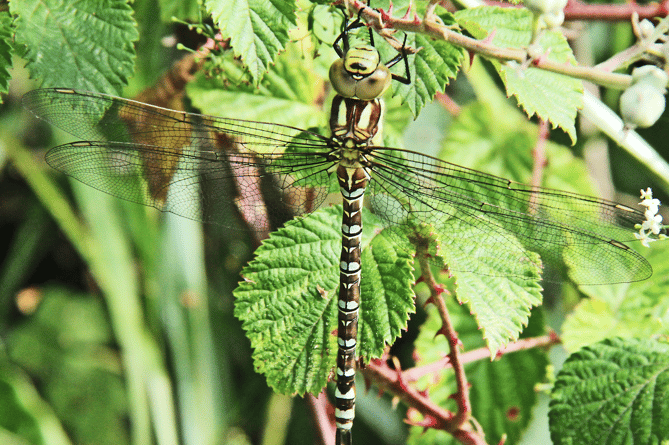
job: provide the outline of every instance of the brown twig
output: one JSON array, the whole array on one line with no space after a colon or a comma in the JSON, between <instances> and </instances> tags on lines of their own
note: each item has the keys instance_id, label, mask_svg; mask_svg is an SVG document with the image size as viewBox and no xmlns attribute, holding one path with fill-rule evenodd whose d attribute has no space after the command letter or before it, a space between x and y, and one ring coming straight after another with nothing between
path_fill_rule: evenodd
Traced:
<instances>
[{"instance_id":1,"label":"brown twig","mask_svg":"<svg viewBox=\"0 0 669 445\"><path fill-rule=\"evenodd\" d=\"M324 389L317 397L310 394L306 394L306 401L312 413L312 415L315 420L320 444L323 445L333 445L333 439L335 436L334 409L328 400Z\"/></svg>"},{"instance_id":2,"label":"brown twig","mask_svg":"<svg viewBox=\"0 0 669 445\"><path fill-rule=\"evenodd\" d=\"M433 12L422 19L415 17L408 17L396 18L387 13L369 8L361 0L352 0L351 5L356 11L365 8L361 14L368 22L372 26L380 32L385 29L401 30L409 32L425 34L434 38L448 42L461 47L471 53L502 62L514 61L521 64L527 60L527 50L512 48L504 48L493 45L488 39L478 40L466 36L446 26L437 19ZM576 66L566 63L555 62L544 57L533 61L532 66L541 69L592 82L604 86L621 89L627 88L631 83L631 76L627 75L607 72L596 68ZM401 48L401 43L397 42L398 47L397 49Z\"/></svg>"},{"instance_id":3,"label":"brown twig","mask_svg":"<svg viewBox=\"0 0 669 445\"><path fill-rule=\"evenodd\" d=\"M393 394L409 407L414 409L422 414L425 419L419 424L413 424L427 428L441 429L448 432L465 445L486 445L485 441L468 421L457 428L453 419L457 416L450 411L442 408L436 404L424 393L406 384L402 373L390 368L383 360L375 359L370 362L362 371L365 377L376 384L382 390L387 391Z\"/></svg>"},{"instance_id":4,"label":"brown twig","mask_svg":"<svg viewBox=\"0 0 669 445\"><path fill-rule=\"evenodd\" d=\"M445 302L442 296L444 291L442 286L437 283L433 275L429 264L427 255L418 252L423 281L427 285L430 290L430 297L427 302L436 305L442 321L442 326L436 335L441 334L447 338L449 345L449 350L448 355L451 365L454 370L457 390L456 397L456 401L458 405L458 410L451 422L459 427L469 420L471 413L471 404L469 398L469 387L464 370L464 366L460 358L461 350L461 343L451 321Z\"/></svg>"},{"instance_id":5,"label":"brown twig","mask_svg":"<svg viewBox=\"0 0 669 445\"><path fill-rule=\"evenodd\" d=\"M496 357L523 350L552 346L561 342L560 338L553 331L547 335L519 340L509 344L498 351ZM451 368L450 357L446 356L443 359L429 364L409 369L403 372L403 376L406 382L413 382L418 380L424 376L440 373L445 369ZM476 349L462 353L460 359L463 364L470 363L490 358L490 350L486 347Z\"/></svg>"},{"instance_id":6,"label":"brown twig","mask_svg":"<svg viewBox=\"0 0 669 445\"><path fill-rule=\"evenodd\" d=\"M148 87L137 95L134 99L138 101L166 108L182 111L184 110L183 100L186 85L194 79L196 74L202 67L206 59L214 48L225 49L229 44L229 39L222 41L217 41L209 38L206 43L199 48L197 52L187 54L176 62L156 81L155 85Z\"/></svg>"},{"instance_id":7,"label":"brown twig","mask_svg":"<svg viewBox=\"0 0 669 445\"><path fill-rule=\"evenodd\" d=\"M570 0L564 10L566 20L580 20L597 21L624 22L629 21L635 12L641 19L646 18L651 19L657 17L665 17L669 12L669 0L664 0L659 3L650 3L646 5L641 5L633 1L619 4L589 4L576 0Z\"/></svg>"},{"instance_id":8,"label":"brown twig","mask_svg":"<svg viewBox=\"0 0 669 445\"><path fill-rule=\"evenodd\" d=\"M461 111L460 105L455 102L450 96L444 93L437 92L435 96L436 101L447 111L448 111L451 116L458 116Z\"/></svg>"},{"instance_id":9,"label":"brown twig","mask_svg":"<svg viewBox=\"0 0 669 445\"><path fill-rule=\"evenodd\" d=\"M545 153L545 146L550 134L549 121L540 118L539 125L539 132L536 144L532 151L533 163L532 175L530 184L535 188L540 187L544 169L547 163L547 159ZM529 202L528 209L533 212L536 211L538 197L536 193L532 193L529 197Z\"/></svg>"}]
</instances>

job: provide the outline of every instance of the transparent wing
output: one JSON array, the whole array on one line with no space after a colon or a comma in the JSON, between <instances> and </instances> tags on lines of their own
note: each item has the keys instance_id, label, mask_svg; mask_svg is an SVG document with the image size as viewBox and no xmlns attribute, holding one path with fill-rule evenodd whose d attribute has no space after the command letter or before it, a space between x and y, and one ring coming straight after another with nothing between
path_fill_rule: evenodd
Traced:
<instances>
[{"instance_id":1,"label":"transparent wing","mask_svg":"<svg viewBox=\"0 0 669 445\"><path fill-rule=\"evenodd\" d=\"M221 213L207 210L225 203L233 204L255 230L266 230L277 222L317 208L328 193L332 161L327 159L332 145L325 137L299 129L273 124L221 118L171 110L108 95L64 89L42 89L26 93L23 104L38 117L86 141L67 144L51 149L45 157L49 165L82 182L119 198L148 205L192 219L236 227L235 222Z\"/></svg>"},{"instance_id":2,"label":"transparent wing","mask_svg":"<svg viewBox=\"0 0 669 445\"><path fill-rule=\"evenodd\" d=\"M287 126L215 117L170 110L111 96L63 89L35 90L24 97L24 105L38 116L87 141L64 145L48 151L47 160L50 165L83 182L120 198L149 205L193 219L233 226L231 219L200 212L201 208L216 208L221 202L235 205L255 230L268 230L274 217L278 221L316 209L332 189L331 175L336 144L323 136ZM518 264L537 260L526 253L526 249L539 253L544 261L568 265L575 280L583 284L615 283L643 280L652 274L651 267L645 259L621 242L634 240L635 225L646 220L643 212L605 200L554 190L527 186L409 151L370 146L365 155L373 176L369 189L374 210L388 226L410 228L419 223L431 225L438 231L447 248L455 251L455 257L466 259L452 269L504 276L514 275ZM489 270L492 263L499 270ZM272 196L267 190L280 192Z\"/></svg>"},{"instance_id":3,"label":"transparent wing","mask_svg":"<svg viewBox=\"0 0 669 445\"><path fill-rule=\"evenodd\" d=\"M634 240L635 225L646 220L643 212L609 201L562 191L528 186L452 164L414 152L376 147L368 154L374 179L371 185L373 209L389 225L408 226L417 222L430 224L438 230L447 248L461 249L458 245L475 244L485 247L478 249L468 246L462 254L484 263L498 264L501 257L508 263L508 270L499 271L499 275L512 275L514 264L533 260L525 253L525 249L539 253L544 261L559 264L566 263L571 269L572 277L581 284L595 284L636 281L648 278L653 273L649 264L642 256L621 242ZM460 243L452 242L463 228L467 229L468 239ZM477 272L468 265L466 272Z\"/></svg>"}]
</instances>

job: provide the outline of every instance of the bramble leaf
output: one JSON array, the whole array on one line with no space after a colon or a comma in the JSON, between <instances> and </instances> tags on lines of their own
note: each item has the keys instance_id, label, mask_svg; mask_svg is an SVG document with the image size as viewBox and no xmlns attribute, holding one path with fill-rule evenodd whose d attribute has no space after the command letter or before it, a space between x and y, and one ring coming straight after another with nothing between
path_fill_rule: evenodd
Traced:
<instances>
[{"instance_id":1,"label":"bramble leaf","mask_svg":"<svg viewBox=\"0 0 669 445\"><path fill-rule=\"evenodd\" d=\"M552 123L553 128L560 127L571 137L572 143L576 141L575 119L578 111L582 106L582 81L565 75L551 72L532 67L522 67L516 63L501 64L496 61L492 61L505 85L508 96L514 95L529 117L535 115ZM486 6L458 11L455 15L457 22L479 40L490 36L493 44L502 47L526 49L530 43L532 14L525 8L503 8ZM562 34L556 31L545 31L540 36L537 43L544 51L543 57L555 62L576 65L575 59L567 41Z\"/></svg>"},{"instance_id":2,"label":"bramble leaf","mask_svg":"<svg viewBox=\"0 0 669 445\"><path fill-rule=\"evenodd\" d=\"M433 99L436 93L443 92L450 80L456 78L465 54L464 50L447 42L431 39L416 33L412 43L414 47L421 49L414 55L409 57L411 82L408 86L395 81L393 87L396 93L409 108L413 115L417 116L425 105ZM393 69L396 74L404 76L404 62L398 62Z\"/></svg>"},{"instance_id":3,"label":"bramble leaf","mask_svg":"<svg viewBox=\"0 0 669 445\"><path fill-rule=\"evenodd\" d=\"M7 93L10 76L9 69L12 65L11 55L12 57L12 49L9 43L13 33L11 19L8 14L4 13L0 15L0 93Z\"/></svg>"},{"instance_id":4,"label":"bramble leaf","mask_svg":"<svg viewBox=\"0 0 669 445\"><path fill-rule=\"evenodd\" d=\"M65 2L54 0L22 0L10 2L11 11L16 17L16 44L25 46L24 56L32 77L43 79L43 87L68 87L119 95L133 72L135 54L133 44L138 38L132 10L125 0Z\"/></svg>"},{"instance_id":5,"label":"bramble leaf","mask_svg":"<svg viewBox=\"0 0 669 445\"><path fill-rule=\"evenodd\" d=\"M265 375L270 386L282 393L318 393L325 385L336 358L337 303L339 287L339 256L341 249L340 226L342 207L336 206L320 210L303 218L293 220L271 235L256 251L256 257L242 272L245 280L235 291L235 315L241 320L254 349L253 357L257 371ZM414 311L410 255L399 250L379 233L374 216L366 212L363 216L365 223L363 239L361 304L359 322L358 356L367 358L380 357L386 344L391 344L406 326L409 313Z\"/></svg>"},{"instance_id":6,"label":"bramble leaf","mask_svg":"<svg viewBox=\"0 0 669 445\"><path fill-rule=\"evenodd\" d=\"M467 304L476 319L490 350L493 355L510 341L516 340L527 324L531 309L541 304L542 300L540 281L540 260L538 254L527 251L527 261L518 261L517 258L499 254L499 247L493 238L481 238L479 229L472 229L458 219L454 218L449 221L450 232L457 235L442 244L443 255L449 266L457 277L457 297L461 304ZM518 244L509 233L507 240ZM446 228L440 227L442 231Z\"/></svg>"},{"instance_id":7,"label":"bramble leaf","mask_svg":"<svg viewBox=\"0 0 669 445\"><path fill-rule=\"evenodd\" d=\"M603 445L624 444L657 444L669 439L669 344L648 340L614 338L586 347L569 357L557 377L552 393L549 416L551 437L555 445L590 445L595 443Z\"/></svg>"},{"instance_id":8,"label":"bramble leaf","mask_svg":"<svg viewBox=\"0 0 669 445\"><path fill-rule=\"evenodd\" d=\"M279 52L284 49L286 44L289 40L288 30L291 25L295 25L296 19L294 11L297 7L294 1L276 0L205 0L205 7L211 13L215 23L220 29L223 38L230 38L234 54L242 59L249 71L256 85L257 85Z\"/></svg>"}]
</instances>

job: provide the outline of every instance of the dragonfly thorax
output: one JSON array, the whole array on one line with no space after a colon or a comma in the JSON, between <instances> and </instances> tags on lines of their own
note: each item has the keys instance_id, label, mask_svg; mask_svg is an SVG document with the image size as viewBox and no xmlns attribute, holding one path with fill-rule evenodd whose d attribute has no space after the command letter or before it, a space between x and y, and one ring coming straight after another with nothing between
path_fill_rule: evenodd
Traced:
<instances>
[{"instance_id":1,"label":"dragonfly thorax","mask_svg":"<svg viewBox=\"0 0 669 445\"><path fill-rule=\"evenodd\" d=\"M330 127L332 132L332 136L340 142L342 146L348 147L365 148L373 144L378 146L377 136L382 135L380 130L383 114L383 102L381 99L365 100L360 100L342 97L340 94L333 99L330 118Z\"/></svg>"},{"instance_id":2,"label":"dragonfly thorax","mask_svg":"<svg viewBox=\"0 0 669 445\"><path fill-rule=\"evenodd\" d=\"M347 98L354 98L364 100L371 100L380 97L388 88L392 80L392 75L387 67L380 63L380 57L378 52L374 47L367 45L359 45L349 49L342 58L335 61L330 67L329 76L331 83L338 94Z\"/></svg>"}]
</instances>

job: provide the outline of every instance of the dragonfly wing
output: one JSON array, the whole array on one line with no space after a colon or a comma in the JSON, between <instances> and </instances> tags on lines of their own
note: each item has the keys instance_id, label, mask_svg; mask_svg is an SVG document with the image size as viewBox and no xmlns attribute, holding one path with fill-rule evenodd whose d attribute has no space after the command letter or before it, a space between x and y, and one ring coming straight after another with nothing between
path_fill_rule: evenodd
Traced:
<instances>
[{"instance_id":1,"label":"dragonfly wing","mask_svg":"<svg viewBox=\"0 0 669 445\"><path fill-rule=\"evenodd\" d=\"M208 208L227 203L233 203L252 228L264 231L277 226L292 216L318 207L327 193L329 177L327 155L331 149L330 140L317 134L291 127L266 123L221 118L166 109L109 95L65 89L42 89L26 93L23 104L37 116L87 141L64 145L53 149L46 156L51 166L89 185L123 199L151 206L189 218L234 227L238 227L219 212L206 213Z\"/></svg>"},{"instance_id":2,"label":"dragonfly wing","mask_svg":"<svg viewBox=\"0 0 669 445\"><path fill-rule=\"evenodd\" d=\"M167 147L118 142L88 141L62 145L49 150L45 159L54 168L88 185L122 199L150 206L194 220L216 223L227 227L240 228L235 213L214 211L218 206L232 204L242 215L250 227L257 231L269 230L295 215L309 210L304 207L317 207L326 197L330 163L314 155L308 165L312 172L311 188L306 188L292 176L291 166L304 161L302 156L280 153L267 153L261 157L252 152L228 152L189 146L176 149Z\"/></svg>"},{"instance_id":3,"label":"dragonfly wing","mask_svg":"<svg viewBox=\"0 0 669 445\"><path fill-rule=\"evenodd\" d=\"M471 230L471 242L479 241L481 245L494 252L478 252L481 263L486 262L488 256L507 256L510 262L530 260L525 249L541 254L543 261L568 265L573 279L582 284L594 284L635 281L647 278L652 272L647 260L620 242L634 239L635 225L646 219L642 212L607 201L571 193L524 185L448 163L410 151L376 148L370 156L374 175L379 179L375 185L379 192L396 197L394 203L400 203L406 215L402 216L397 204L387 205L388 200L377 201L376 206L387 223L401 226L413 221L430 224L438 230L445 239L458 237L458 232L452 232L453 218ZM500 276L512 274L500 272Z\"/></svg>"},{"instance_id":4,"label":"dragonfly wing","mask_svg":"<svg viewBox=\"0 0 669 445\"><path fill-rule=\"evenodd\" d=\"M168 109L114 96L78 90L53 88L33 90L23 96L23 105L39 118L52 124L83 140L98 141L102 140L178 148L189 145L194 137L208 139L212 145L217 146L221 134L240 143L246 144L246 148L260 153L275 152L278 147L303 146L315 151L327 149L330 145L329 138L297 128L275 124L224 118Z\"/></svg>"}]
</instances>

